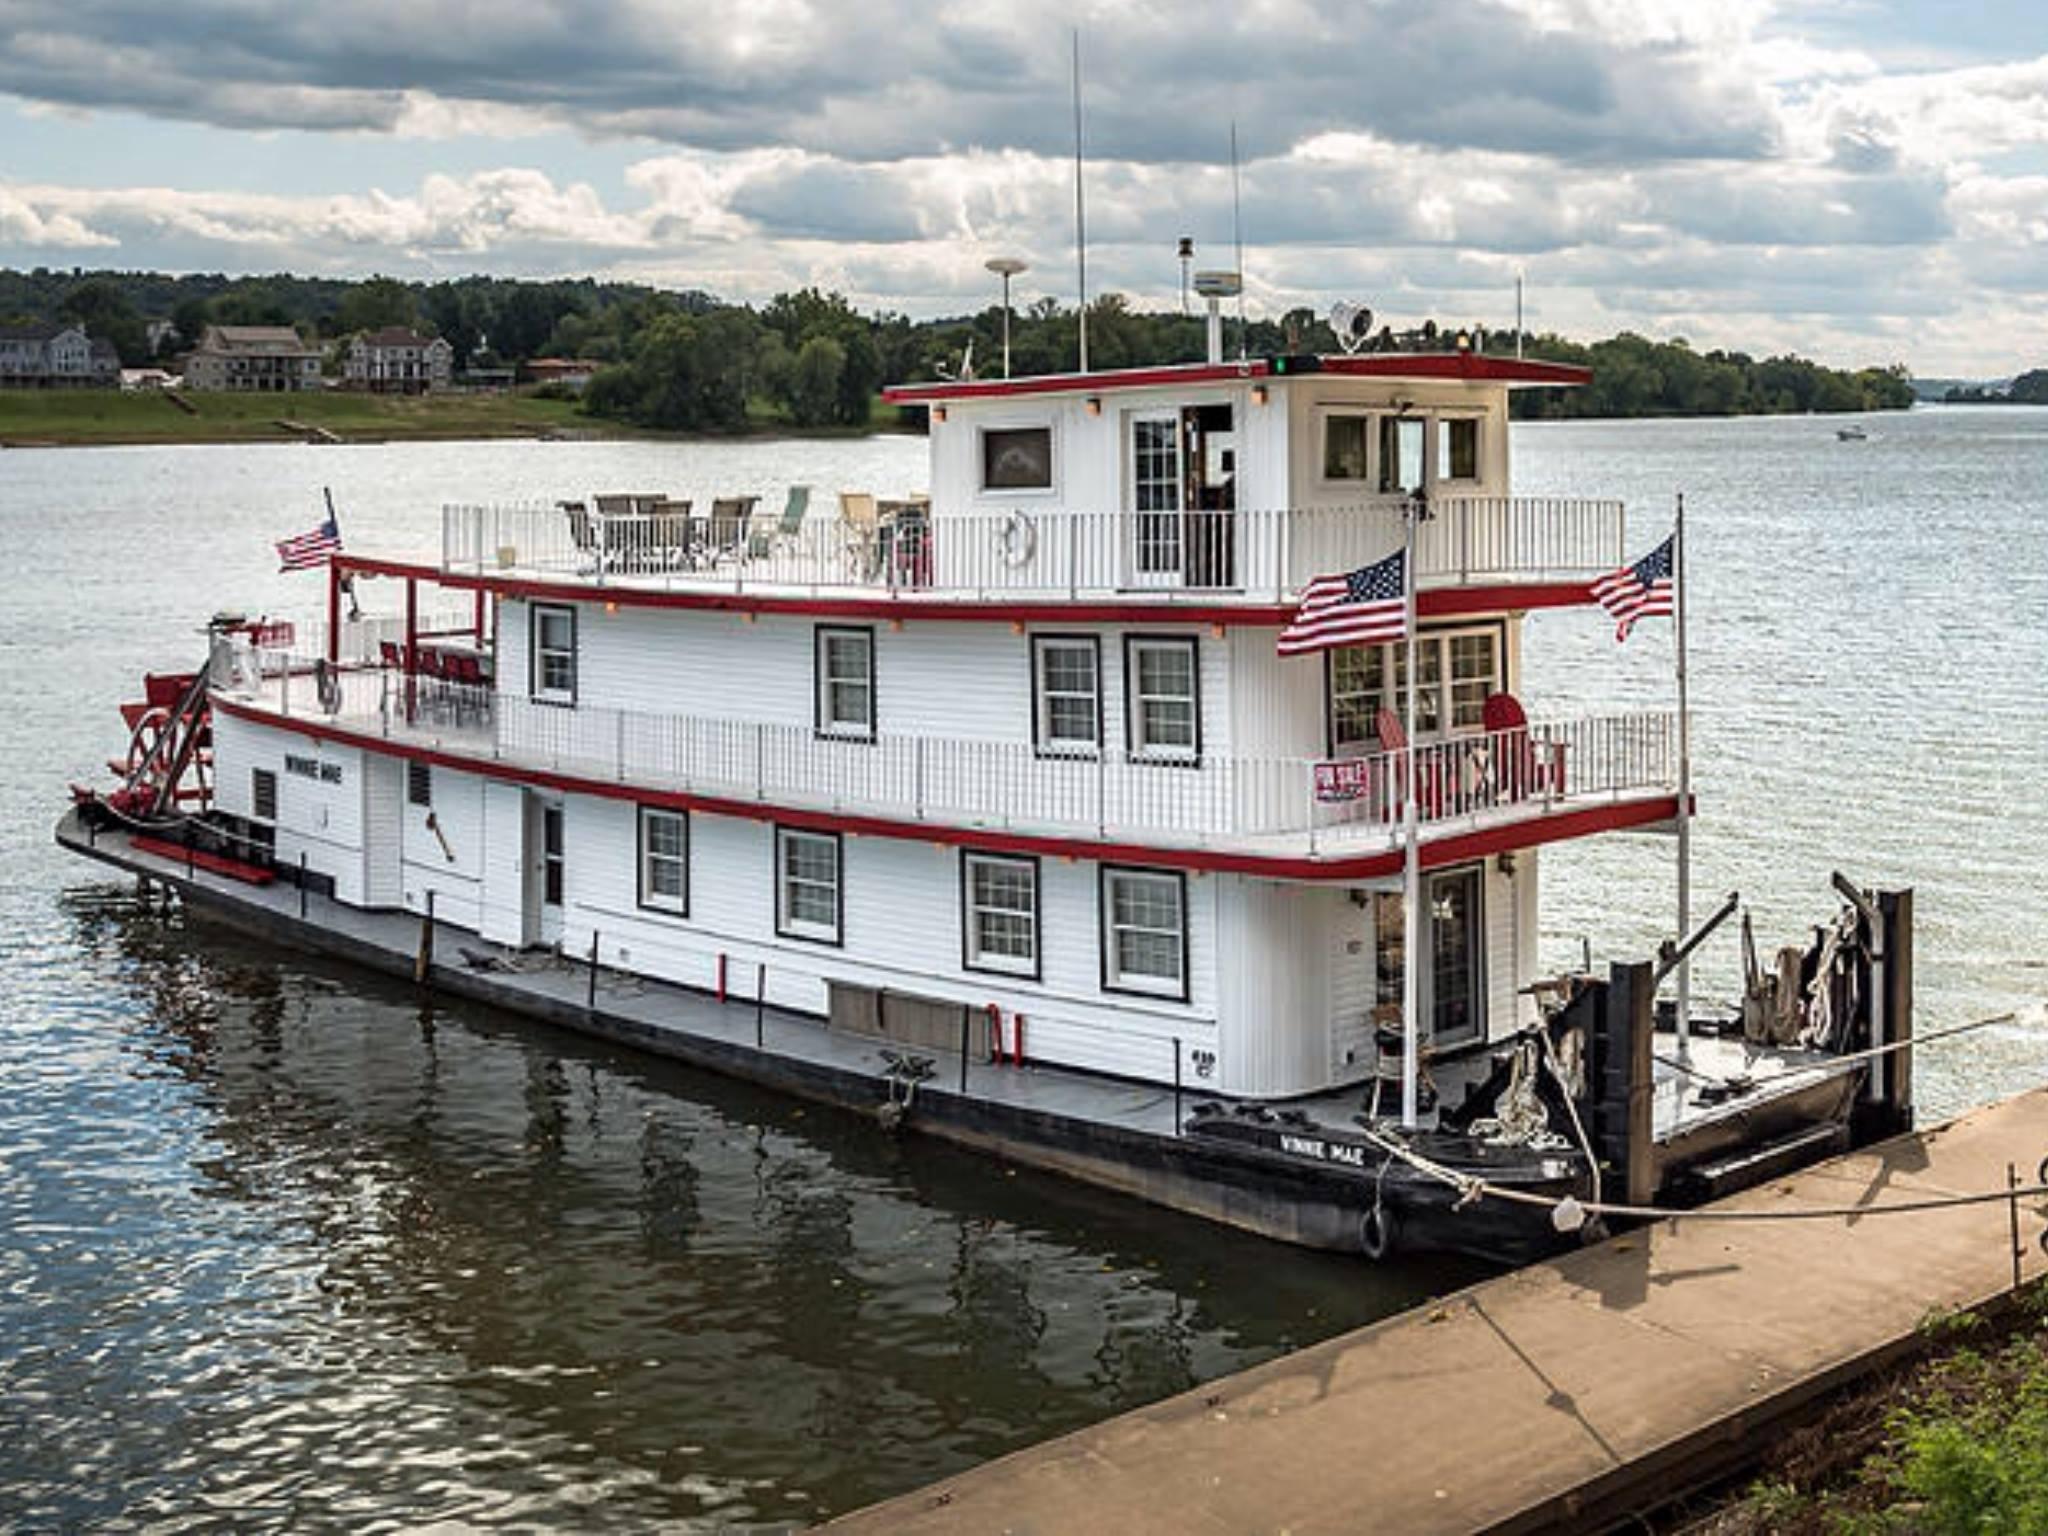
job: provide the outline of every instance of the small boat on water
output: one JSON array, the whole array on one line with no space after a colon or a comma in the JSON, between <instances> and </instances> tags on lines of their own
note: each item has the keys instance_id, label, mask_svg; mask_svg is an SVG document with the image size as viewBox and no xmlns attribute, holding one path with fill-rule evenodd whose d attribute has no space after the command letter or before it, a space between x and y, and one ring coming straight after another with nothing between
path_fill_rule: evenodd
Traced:
<instances>
[{"instance_id":1,"label":"small boat on water","mask_svg":"<svg viewBox=\"0 0 2048 1536\"><path fill-rule=\"evenodd\" d=\"M1846 442L1856 442L1867 441L1869 437L1868 431L1856 423L1836 428L1836 435L1838 440Z\"/></svg>"},{"instance_id":2,"label":"small boat on water","mask_svg":"<svg viewBox=\"0 0 2048 1536\"><path fill-rule=\"evenodd\" d=\"M1617 576L1652 596L1672 564L1630 560L1630 522L1619 500L1515 496L1510 485L1510 393L1584 384L1584 369L1467 352L1222 358L1199 363L894 387L888 397L930 422L928 496L770 490L712 501L635 495L442 508L437 549L332 552L324 618L216 618L201 666L149 679L109 792L78 788L59 839L252 931L861 1112L898 1134L929 1133L1288 1241L1371 1254L1444 1247L1515 1260L1569 1240L1587 1211L1705 1199L1910 1122L1910 895L1854 888L1821 937L1754 968L1749 1006L1721 1020L1657 996L1733 903L1658 954L1551 976L1536 955L1543 851L1580 839L1685 829L1692 810L1681 713L1625 707L1583 716L1523 708L1526 616L1542 609L1607 624Z\"/></svg>"}]
</instances>

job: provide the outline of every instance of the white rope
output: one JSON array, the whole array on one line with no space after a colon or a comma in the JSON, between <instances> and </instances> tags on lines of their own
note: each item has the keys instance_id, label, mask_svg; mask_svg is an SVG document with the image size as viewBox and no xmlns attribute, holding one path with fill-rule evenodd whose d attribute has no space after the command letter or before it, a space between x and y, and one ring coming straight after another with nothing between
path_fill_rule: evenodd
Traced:
<instances>
[{"instance_id":1,"label":"white rope","mask_svg":"<svg viewBox=\"0 0 2048 1536\"><path fill-rule=\"evenodd\" d=\"M1804 1207L1773 1210L1731 1210L1708 1207L1685 1209L1570 1199L1577 1210L1585 1214L1660 1221L1725 1221L1842 1219L1939 1210L2048 1196L2048 1183L2036 1183L2000 1190L1861 1206ZM1566 1209L1564 1200L1523 1190L1498 1187L1477 1176L1459 1173L1366 1126L1360 1134L1384 1151L1458 1191L1457 1209L1488 1198L1553 1210Z\"/></svg>"},{"instance_id":2,"label":"white rope","mask_svg":"<svg viewBox=\"0 0 2048 1536\"><path fill-rule=\"evenodd\" d=\"M1853 1052L1834 1054L1805 1065L1787 1067L1768 1073L1719 1078L1672 1058L1659 1055L1653 1057L1657 1063L1697 1079L1725 1087L1750 1087L1814 1073L1934 1042L1993 1025L2020 1022L2017 1010L2003 1013Z\"/></svg>"}]
</instances>

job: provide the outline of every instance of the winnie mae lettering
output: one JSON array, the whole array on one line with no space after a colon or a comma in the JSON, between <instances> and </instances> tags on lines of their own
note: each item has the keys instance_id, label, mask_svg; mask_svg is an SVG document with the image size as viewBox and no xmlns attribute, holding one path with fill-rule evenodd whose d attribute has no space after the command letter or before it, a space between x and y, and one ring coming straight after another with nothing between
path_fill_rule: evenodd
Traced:
<instances>
[{"instance_id":1,"label":"winnie mae lettering","mask_svg":"<svg viewBox=\"0 0 2048 1536\"><path fill-rule=\"evenodd\" d=\"M283 759L286 773L324 783L339 784L342 780L342 766L337 763L328 763L315 758L288 752Z\"/></svg>"},{"instance_id":2,"label":"winnie mae lettering","mask_svg":"<svg viewBox=\"0 0 2048 1536\"><path fill-rule=\"evenodd\" d=\"M1296 1155L1355 1166L1364 1166L1366 1161L1366 1147L1341 1143L1333 1144L1318 1138L1282 1133L1279 1139L1281 1150Z\"/></svg>"}]
</instances>

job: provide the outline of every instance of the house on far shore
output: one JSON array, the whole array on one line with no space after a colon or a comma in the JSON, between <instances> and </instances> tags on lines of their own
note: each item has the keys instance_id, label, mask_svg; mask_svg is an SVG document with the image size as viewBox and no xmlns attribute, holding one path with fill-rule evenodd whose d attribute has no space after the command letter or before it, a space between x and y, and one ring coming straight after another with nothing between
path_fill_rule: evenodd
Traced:
<instances>
[{"instance_id":1,"label":"house on far shore","mask_svg":"<svg viewBox=\"0 0 2048 1536\"><path fill-rule=\"evenodd\" d=\"M199 347L187 359L184 376L187 389L195 391L257 392L287 392L320 389L321 352L306 345L296 330L288 326L250 326L207 325Z\"/></svg>"},{"instance_id":2,"label":"house on far shore","mask_svg":"<svg viewBox=\"0 0 2048 1536\"><path fill-rule=\"evenodd\" d=\"M109 340L89 337L83 327L73 324L51 324L39 326L0 328L0 388L116 388L120 379L120 359Z\"/></svg>"},{"instance_id":3,"label":"house on far shore","mask_svg":"<svg viewBox=\"0 0 2048 1536\"><path fill-rule=\"evenodd\" d=\"M581 358L542 357L529 360L521 368L526 379L536 384L559 383L571 389L580 391L604 364L597 360Z\"/></svg>"},{"instance_id":4,"label":"house on far shore","mask_svg":"<svg viewBox=\"0 0 2048 1536\"><path fill-rule=\"evenodd\" d=\"M434 393L450 387L453 375L453 349L445 338L423 336L409 327L395 326L358 334L351 340L344 364L344 386L349 389L383 393Z\"/></svg>"}]
</instances>

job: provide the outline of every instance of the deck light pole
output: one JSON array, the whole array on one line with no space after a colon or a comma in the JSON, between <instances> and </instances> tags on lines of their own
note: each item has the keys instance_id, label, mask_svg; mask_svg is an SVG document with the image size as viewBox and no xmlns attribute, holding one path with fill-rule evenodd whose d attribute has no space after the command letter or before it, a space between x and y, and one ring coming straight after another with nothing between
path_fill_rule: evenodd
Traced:
<instances>
[{"instance_id":1,"label":"deck light pole","mask_svg":"<svg viewBox=\"0 0 2048 1536\"><path fill-rule=\"evenodd\" d=\"M984 263L987 270L1000 276L1002 288L1002 351L1003 375L1005 379L1011 378L1011 279L1028 270L1028 264L1019 258L999 256L991 258Z\"/></svg>"}]
</instances>

